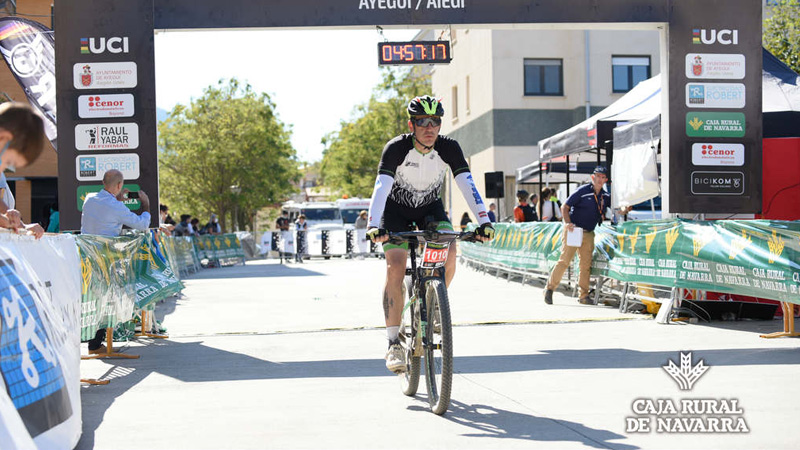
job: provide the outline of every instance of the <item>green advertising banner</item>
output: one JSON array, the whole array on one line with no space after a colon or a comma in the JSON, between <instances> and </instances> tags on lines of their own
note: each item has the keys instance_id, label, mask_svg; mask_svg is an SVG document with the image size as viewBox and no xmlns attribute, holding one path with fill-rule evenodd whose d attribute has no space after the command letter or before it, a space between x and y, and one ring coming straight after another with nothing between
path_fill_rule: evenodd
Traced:
<instances>
[{"instance_id":1,"label":"green advertising banner","mask_svg":"<svg viewBox=\"0 0 800 450\"><path fill-rule=\"evenodd\" d=\"M82 279L81 320L81 340L91 339L98 328L113 327L132 318L135 311L180 291L183 287L165 258L158 237L159 233L150 231L117 237L108 237L89 235L75 236L81 261Z\"/></svg>"},{"instance_id":2,"label":"green advertising banner","mask_svg":"<svg viewBox=\"0 0 800 450\"><path fill-rule=\"evenodd\" d=\"M624 281L759 297L800 304L798 289L800 285L800 222L754 220L742 221L701 221L671 220L626 222L614 227L604 225L595 229L595 249L591 273ZM488 245L465 243L461 246L465 256L491 263L500 263L513 268L539 271L550 270L560 254L562 225L557 223L538 223L506 224L500 223L496 225L497 237Z\"/></svg>"},{"instance_id":3,"label":"green advertising banner","mask_svg":"<svg viewBox=\"0 0 800 450\"><path fill-rule=\"evenodd\" d=\"M245 255L238 237L232 233L219 235L203 235L195 237L195 242L198 256L202 259L204 258L213 261L218 261L224 259L230 259L235 258L244 261Z\"/></svg>"}]
</instances>

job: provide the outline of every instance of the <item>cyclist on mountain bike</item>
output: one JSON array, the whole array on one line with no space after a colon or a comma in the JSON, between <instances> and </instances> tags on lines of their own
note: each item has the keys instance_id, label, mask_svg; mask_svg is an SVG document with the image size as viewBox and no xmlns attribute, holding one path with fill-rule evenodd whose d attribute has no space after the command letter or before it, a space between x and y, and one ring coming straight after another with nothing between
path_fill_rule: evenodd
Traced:
<instances>
[{"instance_id":1,"label":"cyclist on mountain bike","mask_svg":"<svg viewBox=\"0 0 800 450\"><path fill-rule=\"evenodd\" d=\"M408 244L398 245L387 243L389 232L408 231L412 222L425 229L428 219L438 223L437 229L453 230L440 197L440 193L448 167L452 171L455 181L479 224L475 232L477 239L484 242L493 239L494 232L481 197L476 187L460 146L454 139L439 135L444 110L440 100L429 96L415 97L407 106L409 133L398 136L388 142L383 150L369 210L367 237L374 242L383 244L387 267L387 274L383 302L389 349L386 355L386 368L398 374L406 369L405 356L399 341L399 329L404 302L402 291L402 285L405 275ZM445 263L445 281L448 286L454 275L456 250L452 248Z\"/></svg>"}]
</instances>

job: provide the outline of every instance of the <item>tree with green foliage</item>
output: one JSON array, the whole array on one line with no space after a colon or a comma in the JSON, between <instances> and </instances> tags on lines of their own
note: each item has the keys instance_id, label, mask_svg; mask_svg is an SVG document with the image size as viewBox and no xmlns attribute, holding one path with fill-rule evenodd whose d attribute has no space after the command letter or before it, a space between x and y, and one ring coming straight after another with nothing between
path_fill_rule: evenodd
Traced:
<instances>
[{"instance_id":1,"label":"tree with green foliage","mask_svg":"<svg viewBox=\"0 0 800 450\"><path fill-rule=\"evenodd\" d=\"M429 94L431 90L430 75L423 72L420 67L397 69L399 68L384 69L382 82L375 88L369 102L355 108L352 121L341 121L339 130L326 136L322 141L325 146L322 163L323 185L350 197L367 197L371 196L381 152L386 142L400 134L408 132L406 106L414 96Z\"/></svg>"},{"instance_id":2,"label":"tree with green foliage","mask_svg":"<svg viewBox=\"0 0 800 450\"><path fill-rule=\"evenodd\" d=\"M764 47L793 70L800 74L800 0L781 0L772 6L768 6L764 16L762 38Z\"/></svg>"},{"instance_id":3,"label":"tree with green foliage","mask_svg":"<svg viewBox=\"0 0 800 450\"><path fill-rule=\"evenodd\" d=\"M167 119L159 124L159 161L161 198L176 212L198 215L202 224L211 213L218 214L222 228L227 230L228 217L239 216L238 223L250 225L259 209L283 200L295 189L292 184L299 176L296 154L290 143L290 129L279 120L275 112L275 105L267 94L255 94L250 85L231 79L206 88L202 97L192 101L189 106L177 105L170 113Z\"/></svg>"}]
</instances>

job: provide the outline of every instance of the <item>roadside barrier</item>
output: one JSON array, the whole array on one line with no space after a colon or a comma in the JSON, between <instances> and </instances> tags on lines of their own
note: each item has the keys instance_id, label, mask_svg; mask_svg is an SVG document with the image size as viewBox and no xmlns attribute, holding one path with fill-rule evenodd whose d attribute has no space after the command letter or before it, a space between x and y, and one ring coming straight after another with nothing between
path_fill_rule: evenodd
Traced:
<instances>
[{"instance_id":1,"label":"roadside barrier","mask_svg":"<svg viewBox=\"0 0 800 450\"><path fill-rule=\"evenodd\" d=\"M244 266L245 262L245 255L240 241L236 234L230 233L219 235L203 235L192 238L195 244L198 257L202 260L204 259L208 260L207 267L219 267L223 264L235 264L241 262Z\"/></svg>"},{"instance_id":2,"label":"roadside barrier","mask_svg":"<svg viewBox=\"0 0 800 450\"><path fill-rule=\"evenodd\" d=\"M292 260L296 259L298 253L304 258L319 257L327 259L333 256L350 258L361 256L375 256L379 257L383 255L382 248L367 240L365 229L337 229L333 230L313 230L267 231L261 234L260 245L260 254L268 258L272 257L281 259Z\"/></svg>"},{"instance_id":3,"label":"roadside barrier","mask_svg":"<svg viewBox=\"0 0 800 450\"><path fill-rule=\"evenodd\" d=\"M154 307L157 302L179 292L183 287L179 277L199 270L201 261L197 248L203 248L202 258L219 264L245 257L234 235L214 236L210 239L184 238L164 237L159 231L136 232L113 238L87 235L47 234L39 240L0 229L0 380L5 389L0 388L0 449L73 449L80 438L81 430L80 382L80 371L80 342L94 337L98 328L107 328L107 351L90 357L118 357L137 358L139 356L112 352L113 327L131 320L138 313L142 330L135 336L162 338L167 336L152 333Z\"/></svg>"},{"instance_id":4,"label":"roadside barrier","mask_svg":"<svg viewBox=\"0 0 800 450\"><path fill-rule=\"evenodd\" d=\"M601 281L595 282L596 294L600 296L604 284L611 280L638 286L636 292L624 285L620 304L632 301L661 301L659 313L665 321L673 307L678 306L684 290L706 291L771 299L788 304L800 304L800 222L758 220L696 221L674 219L670 220L624 222L616 226L602 225L595 230L595 248L591 274ZM495 240L488 244L463 243L460 248L464 257L493 266L505 267L539 276L549 272L559 259L563 226L558 223L535 223L497 223ZM789 335L793 332L793 314L784 314L785 330L780 335ZM644 285L666 288L669 296L656 295Z\"/></svg>"}]
</instances>

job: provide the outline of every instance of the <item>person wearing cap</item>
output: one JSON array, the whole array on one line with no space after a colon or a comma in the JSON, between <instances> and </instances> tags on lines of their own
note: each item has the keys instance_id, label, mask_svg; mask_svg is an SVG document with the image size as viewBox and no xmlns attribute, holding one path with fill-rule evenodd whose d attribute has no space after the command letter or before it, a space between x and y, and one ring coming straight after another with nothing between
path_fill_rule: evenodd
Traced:
<instances>
[{"instance_id":1,"label":"person wearing cap","mask_svg":"<svg viewBox=\"0 0 800 450\"><path fill-rule=\"evenodd\" d=\"M528 192L524 190L519 190L515 193L518 199L518 204L514 209L514 214L515 222L531 222L538 221L538 217L535 208L528 201L530 196Z\"/></svg>"},{"instance_id":2,"label":"person wearing cap","mask_svg":"<svg viewBox=\"0 0 800 450\"><path fill-rule=\"evenodd\" d=\"M553 292L560 283L564 273L570 264L577 250L579 256L579 304L592 304L589 294L590 271L594 246L594 228L603 221L605 210L610 207L610 194L602 188L608 180L608 169L604 166L597 166L592 173L590 182L578 188L567 200L561 209L564 225L563 241L560 259L554 268L547 282L544 298L545 303L552 304ZM583 238L580 247L567 246L567 233L572 231L577 227L583 229Z\"/></svg>"}]
</instances>

